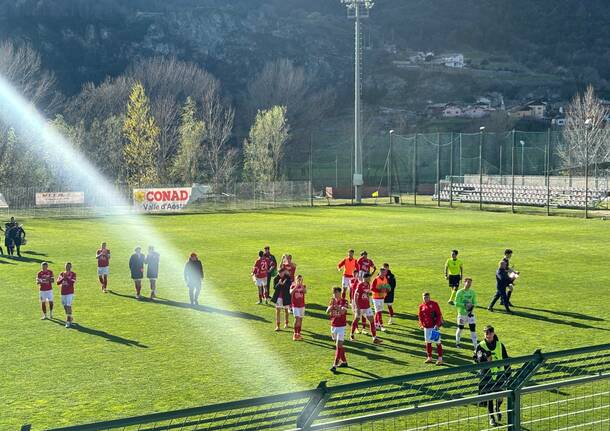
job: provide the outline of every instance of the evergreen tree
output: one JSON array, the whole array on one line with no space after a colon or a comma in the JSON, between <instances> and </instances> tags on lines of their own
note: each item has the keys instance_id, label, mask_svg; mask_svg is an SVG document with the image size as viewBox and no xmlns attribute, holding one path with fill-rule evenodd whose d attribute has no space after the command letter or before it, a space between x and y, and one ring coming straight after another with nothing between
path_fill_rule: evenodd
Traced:
<instances>
[{"instance_id":1,"label":"evergreen tree","mask_svg":"<svg viewBox=\"0 0 610 431\"><path fill-rule=\"evenodd\" d=\"M123 133L127 142L123 149L124 167L127 181L130 186L142 186L151 185L158 182L157 155L159 148L158 138L159 134L159 129L151 113L149 100L141 83L137 82L132 89L127 106L127 110L123 126Z\"/></svg>"}]
</instances>

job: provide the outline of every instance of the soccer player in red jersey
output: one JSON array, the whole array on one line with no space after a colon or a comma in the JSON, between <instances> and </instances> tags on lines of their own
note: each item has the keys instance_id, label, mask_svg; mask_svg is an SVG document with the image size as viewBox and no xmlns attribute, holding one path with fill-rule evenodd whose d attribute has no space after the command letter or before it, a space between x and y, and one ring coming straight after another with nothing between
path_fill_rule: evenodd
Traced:
<instances>
[{"instance_id":1,"label":"soccer player in red jersey","mask_svg":"<svg viewBox=\"0 0 610 431\"><path fill-rule=\"evenodd\" d=\"M433 339L433 331L439 331L443 322L441 310L437 302L431 300L429 292L423 292L423 302L419 305L418 316L420 328L424 329L424 334L426 346L427 358L425 363L432 363L432 342L437 343L437 352L438 358L436 364L441 366L443 362L442 358L443 350L440 335L440 333L437 339Z\"/></svg>"},{"instance_id":2,"label":"soccer player in red jersey","mask_svg":"<svg viewBox=\"0 0 610 431\"><path fill-rule=\"evenodd\" d=\"M74 323L72 313L72 307L74 292L74 288L76 281L76 274L72 270L72 265L69 261L65 266L65 271L61 272L57 280L57 284L61 287L61 294L62 304L66 313L66 328L70 328Z\"/></svg>"},{"instance_id":3,"label":"soccer player in red jersey","mask_svg":"<svg viewBox=\"0 0 610 431\"><path fill-rule=\"evenodd\" d=\"M340 261L337 266L337 270L340 271L343 269L342 283L342 287L344 292L344 298L346 290L350 287L350 283L356 275L357 269L357 261L354 257L354 249L349 249L347 257Z\"/></svg>"},{"instance_id":4,"label":"soccer player in red jersey","mask_svg":"<svg viewBox=\"0 0 610 431\"><path fill-rule=\"evenodd\" d=\"M264 255L263 251L259 251L258 258L255 262L251 273L258 289L258 300L257 304L262 304L263 297L265 299L265 303L268 304L268 299L265 294L269 269L268 264L268 260Z\"/></svg>"},{"instance_id":5,"label":"soccer player in red jersey","mask_svg":"<svg viewBox=\"0 0 610 431\"><path fill-rule=\"evenodd\" d=\"M386 275L386 268L381 268L378 276L373 281L371 287L375 313L375 321L376 329L383 331L385 331L383 324L383 316L382 318L385 297L390 289Z\"/></svg>"},{"instance_id":6,"label":"soccer player in red jersey","mask_svg":"<svg viewBox=\"0 0 610 431\"><path fill-rule=\"evenodd\" d=\"M372 260L368 258L368 255L366 251L362 251L359 258L357 262L357 268L361 275L367 274L371 274L375 273L377 268Z\"/></svg>"},{"instance_id":7,"label":"soccer player in red jersey","mask_svg":"<svg viewBox=\"0 0 610 431\"><path fill-rule=\"evenodd\" d=\"M101 286L102 292L107 293L107 288L109 271L110 251L107 247L106 241L101 243L101 248L97 250L96 255L97 260L98 264L98 276Z\"/></svg>"},{"instance_id":8,"label":"soccer player in red jersey","mask_svg":"<svg viewBox=\"0 0 610 431\"><path fill-rule=\"evenodd\" d=\"M358 324L358 319L365 317L370 323L371 334L373 338L373 343L378 344L383 342L377 337L375 325L373 319L373 313L370 307L370 299L369 297L371 293L370 286L370 274L364 274L364 281L360 282L357 287L354 296L356 302L357 310L353 320L350 339L355 340L354 334Z\"/></svg>"},{"instance_id":9,"label":"soccer player in red jersey","mask_svg":"<svg viewBox=\"0 0 610 431\"><path fill-rule=\"evenodd\" d=\"M333 296L330 301L326 311L330 317L331 325L331 337L336 343L336 349L335 358L332 366L330 369L331 372L336 373L336 367L348 367L345 351L343 345L345 336L345 332L347 324L347 300L342 297L342 287L333 287Z\"/></svg>"},{"instance_id":10,"label":"soccer player in red jersey","mask_svg":"<svg viewBox=\"0 0 610 431\"><path fill-rule=\"evenodd\" d=\"M295 319L293 340L298 341L302 340L301 331L302 323L305 311L305 295L307 292L307 288L303 283L303 279L302 275L298 275L295 282L290 286L291 303Z\"/></svg>"},{"instance_id":11,"label":"soccer player in red jersey","mask_svg":"<svg viewBox=\"0 0 610 431\"><path fill-rule=\"evenodd\" d=\"M49 318L53 320L53 293L52 286L54 282L54 275L52 271L48 269L48 263L44 261L41 265L41 271L37 275L37 283L39 286L40 294L39 292L42 311L42 320L47 320L47 310L46 306L47 300L49 305Z\"/></svg>"},{"instance_id":12,"label":"soccer player in red jersey","mask_svg":"<svg viewBox=\"0 0 610 431\"><path fill-rule=\"evenodd\" d=\"M288 271L291 282L295 282L295 275L297 266L296 265L292 260L292 255L288 254L287 254L282 257L282 261L280 269L283 269Z\"/></svg>"}]
</instances>

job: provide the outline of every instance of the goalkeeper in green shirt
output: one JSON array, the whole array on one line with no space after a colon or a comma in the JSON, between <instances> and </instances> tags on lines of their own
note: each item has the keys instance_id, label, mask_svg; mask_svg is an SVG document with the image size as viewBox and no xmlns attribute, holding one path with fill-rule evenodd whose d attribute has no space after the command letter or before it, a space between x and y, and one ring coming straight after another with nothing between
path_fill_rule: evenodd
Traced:
<instances>
[{"instance_id":1,"label":"goalkeeper in green shirt","mask_svg":"<svg viewBox=\"0 0 610 431\"><path fill-rule=\"evenodd\" d=\"M469 327L471 339L475 350L478 344L476 332L476 321L474 313L474 309L477 303L476 292L471 288L472 282L472 278L464 278L463 288L458 290L456 295L455 304L457 311L457 323L458 327L455 334L456 344L456 348L460 348L461 333L467 323Z\"/></svg>"}]
</instances>

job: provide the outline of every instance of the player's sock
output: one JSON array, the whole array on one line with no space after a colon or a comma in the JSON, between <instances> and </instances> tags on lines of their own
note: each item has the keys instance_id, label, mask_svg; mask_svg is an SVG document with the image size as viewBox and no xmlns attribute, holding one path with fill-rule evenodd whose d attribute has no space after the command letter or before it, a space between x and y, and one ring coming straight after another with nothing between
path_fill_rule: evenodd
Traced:
<instances>
[{"instance_id":1,"label":"player's sock","mask_svg":"<svg viewBox=\"0 0 610 431\"><path fill-rule=\"evenodd\" d=\"M457 328L455 336L456 344L460 344L459 343L461 339L461 334L462 330L459 328Z\"/></svg>"},{"instance_id":2,"label":"player's sock","mask_svg":"<svg viewBox=\"0 0 610 431\"><path fill-rule=\"evenodd\" d=\"M381 311L377 313L378 317L378 324L381 326L383 326L383 320L382 313Z\"/></svg>"},{"instance_id":3,"label":"player's sock","mask_svg":"<svg viewBox=\"0 0 610 431\"><path fill-rule=\"evenodd\" d=\"M430 343L426 343L426 349L427 355L428 357L432 357L432 344Z\"/></svg>"},{"instance_id":4,"label":"player's sock","mask_svg":"<svg viewBox=\"0 0 610 431\"><path fill-rule=\"evenodd\" d=\"M351 330L351 335L355 334L355 333L358 328L358 320L357 318L353 320Z\"/></svg>"},{"instance_id":5,"label":"player's sock","mask_svg":"<svg viewBox=\"0 0 610 431\"><path fill-rule=\"evenodd\" d=\"M371 324L371 334L374 339L377 336L375 324Z\"/></svg>"},{"instance_id":6,"label":"player's sock","mask_svg":"<svg viewBox=\"0 0 610 431\"><path fill-rule=\"evenodd\" d=\"M393 306L389 305L388 308L390 318L391 318L395 315L394 314Z\"/></svg>"},{"instance_id":7,"label":"player's sock","mask_svg":"<svg viewBox=\"0 0 610 431\"><path fill-rule=\"evenodd\" d=\"M53 301L49 301L49 306L51 314L52 313L54 305Z\"/></svg>"},{"instance_id":8,"label":"player's sock","mask_svg":"<svg viewBox=\"0 0 610 431\"><path fill-rule=\"evenodd\" d=\"M437 354L439 359L442 358L443 354L443 348L441 343L437 344Z\"/></svg>"},{"instance_id":9,"label":"player's sock","mask_svg":"<svg viewBox=\"0 0 610 431\"><path fill-rule=\"evenodd\" d=\"M343 347L341 347L341 362L342 360L345 364L347 361L345 352L345 348Z\"/></svg>"},{"instance_id":10,"label":"player's sock","mask_svg":"<svg viewBox=\"0 0 610 431\"><path fill-rule=\"evenodd\" d=\"M334 360L334 365L338 365L341 359L341 349L340 347L336 347L335 359Z\"/></svg>"},{"instance_id":11,"label":"player's sock","mask_svg":"<svg viewBox=\"0 0 610 431\"><path fill-rule=\"evenodd\" d=\"M42 311L45 316L47 313L46 306L46 302L43 301L41 304L42 308Z\"/></svg>"},{"instance_id":12,"label":"player's sock","mask_svg":"<svg viewBox=\"0 0 610 431\"><path fill-rule=\"evenodd\" d=\"M471 331L471 339L473 344L476 350L478 343L477 335L475 331Z\"/></svg>"},{"instance_id":13,"label":"player's sock","mask_svg":"<svg viewBox=\"0 0 610 431\"><path fill-rule=\"evenodd\" d=\"M450 301L454 301L456 294L456 289L451 288L453 289L451 289L451 294L449 300Z\"/></svg>"},{"instance_id":14,"label":"player's sock","mask_svg":"<svg viewBox=\"0 0 610 431\"><path fill-rule=\"evenodd\" d=\"M366 317L362 316L362 319L363 329L366 329L367 327L367 321Z\"/></svg>"}]
</instances>

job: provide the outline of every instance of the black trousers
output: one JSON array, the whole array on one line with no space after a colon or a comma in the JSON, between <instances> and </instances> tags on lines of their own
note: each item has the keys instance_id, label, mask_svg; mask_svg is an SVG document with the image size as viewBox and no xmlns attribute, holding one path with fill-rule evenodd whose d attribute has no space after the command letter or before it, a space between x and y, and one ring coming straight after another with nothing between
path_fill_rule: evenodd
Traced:
<instances>
[{"instance_id":1,"label":"black trousers","mask_svg":"<svg viewBox=\"0 0 610 431\"><path fill-rule=\"evenodd\" d=\"M498 300L501 299L507 311L511 311L510 310L508 306L508 300L506 292L506 287L501 287L503 288L497 288L497 290L489 306L489 308L493 308L493 307Z\"/></svg>"}]
</instances>

